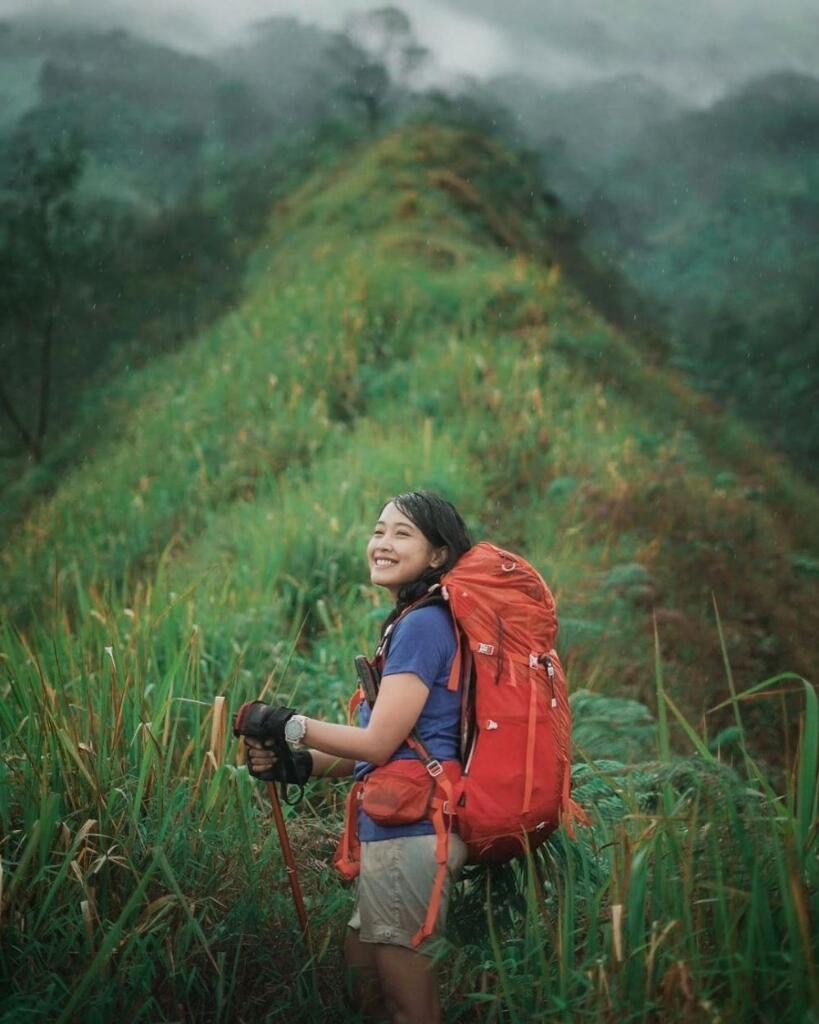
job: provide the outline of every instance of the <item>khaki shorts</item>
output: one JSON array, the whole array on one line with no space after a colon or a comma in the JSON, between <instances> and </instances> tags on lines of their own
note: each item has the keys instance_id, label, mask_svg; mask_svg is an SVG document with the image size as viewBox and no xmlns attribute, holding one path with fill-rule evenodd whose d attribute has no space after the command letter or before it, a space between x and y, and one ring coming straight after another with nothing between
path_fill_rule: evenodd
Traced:
<instances>
[{"instance_id":1,"label":"khaki shorts","mask_svg":"<svg viewBox=\"0 0 819 1024\"><path fill-rule=\"evenodd\" d=\"M358 931L361 942L390 944L412 948L411 940L425 920L437 866L435 858L436 836L423 835L361 843L361 869L357 884L355 909L347 926ZM467 846L456 833L449 836L448 875L444 882L440 908L436 923L436 933L442 934L445 926L447 906L451 882L457 880L467 857ZM429 938L414 951L432 956L435 943Z\"/></svg>"}]
</instances>

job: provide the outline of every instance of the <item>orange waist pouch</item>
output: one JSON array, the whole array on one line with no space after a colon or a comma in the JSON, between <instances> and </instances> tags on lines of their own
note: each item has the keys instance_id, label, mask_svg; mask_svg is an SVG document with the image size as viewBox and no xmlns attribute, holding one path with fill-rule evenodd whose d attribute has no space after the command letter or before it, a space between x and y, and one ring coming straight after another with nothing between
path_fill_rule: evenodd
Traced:
<instances>
[{"instance_id":1,"label":"orange waist pouch","mask_svg":"<svg viewBox=\"0 0 819 1024\"><path fill-rule=\"evenodd\" d=\"M415 823L430 817L431 804L438 788L436 780L419 759L393 761L375 769L364 778L361 807L375 823L384 826L395 826ZM440 765L451 783L457 782L463 771L459 761L447 761Z\"/></svg>"}]
</instances>

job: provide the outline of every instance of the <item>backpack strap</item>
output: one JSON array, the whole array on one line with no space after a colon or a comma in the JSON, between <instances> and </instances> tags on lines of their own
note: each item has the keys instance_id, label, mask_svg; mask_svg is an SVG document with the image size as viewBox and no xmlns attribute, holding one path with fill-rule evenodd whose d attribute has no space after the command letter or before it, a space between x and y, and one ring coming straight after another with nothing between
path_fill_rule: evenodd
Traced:
<instances>
[{"instance_id":1,"label":"backpack strap","mask_svg":"<svg viewBox=\"0 0 819 1024\"><path fill-rule=\"evenodd\" d=\"M356 782L350 788L345 803L344 828L333 861L334 866L345 881L352 881L360 874L360 841L358 835L358 802L363 791L363 786L362 782Z\"/></svg>"},{"instance_id":2,"label":"backpack strap","mask_svg":"<svg viewBox=\"0 0 819 1024\"><path fill-rule=\"evenodd\" d=\"M358 686L349 699L347 712L348 718L348 724L353 724L353 718L359 706L365 698L362 688Z\"/></svg>"},{"instance_id":3,"label":"backpack strap","mask_svg":"<svg viewBox=\"0 0 819 1024\"><path fill-rule=\"evenodd\" d=\"M437 867L424 923L411 940L411 945L414 949L433 934L441 904L444 884L448 868L449 839L452 823L452 815L446 816L444 810L446 803L452 806L453 792L450 780L443 774L438 780L438 785L444 791L444 795L437 795L433 798L430 817L434 826L436 838L436 859Z\"/></svg>"},{"instance_id":4,"label":"backpack strap","mask_svg":"<svg viewBox=\"0 0 819 1024\"><path fill-rule=\"evenodd\" d=\"M414 949L433 934L441 904L443 889L448 867L449 839L455 814L456 796L452 779L447 775L443 765L437 759L432 757L415 729L407 740L407 744L413 752L424 764L426 769L435 781L436 787L430 806L429 818L433 825L436 838L435 852L437 868L424 922L410 942Z\"/></svg>"},{"instance_id":5,"label":"backpack strap","mask_svg":"<svg viewBox=\"0 0 819 1024\"><path fill-rule=\"evenodd\" d=\"M462 682L462 676L464 676L465 658L464 654L465 648L465 640L461 630L458 625L451 607L447 601L447 606L449 609L456 641L456 649L447 686L448 691L453 692L457 691Z\"/></svg>"}]
</instances>

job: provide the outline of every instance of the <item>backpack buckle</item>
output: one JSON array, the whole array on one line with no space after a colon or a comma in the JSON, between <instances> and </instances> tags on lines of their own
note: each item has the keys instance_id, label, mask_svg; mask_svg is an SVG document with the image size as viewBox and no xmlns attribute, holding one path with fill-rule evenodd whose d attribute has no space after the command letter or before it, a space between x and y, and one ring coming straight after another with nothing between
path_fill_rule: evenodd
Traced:
<instances>
[{"instance_id":1,"label":"backpack buckle","mask_svg":"<svg viewBox=\"0 0 819 1024\"><path fill-rule=\"evenodd\" d=\"M436 759L432 759L425 764L426 769L433 778L436 778L442 774L444 769L440 762Z\"/></svg>"}]
</instances>

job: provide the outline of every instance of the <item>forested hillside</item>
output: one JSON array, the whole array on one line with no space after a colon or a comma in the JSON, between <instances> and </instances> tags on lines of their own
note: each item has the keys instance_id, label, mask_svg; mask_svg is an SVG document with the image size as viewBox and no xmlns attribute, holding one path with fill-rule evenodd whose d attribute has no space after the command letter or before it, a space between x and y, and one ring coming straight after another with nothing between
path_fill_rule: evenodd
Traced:
<instances>
[{"instance_id":1,"label":"forested hillside","mask_svg":"<svg viewBox=\"0 0 819 1024\"><path fill-rule=\"evenodd\" d=\"M318 73L328 34L280 18L266 25L245 48L236 46L207 58L189 56L120 31L104 32L20 18L0 24L0 437L0 485L4 491L0 530L23 514L33 496L47 494L95 442L107 415L97 386L176 348L240 301L248 253L255 247L275 201L354 139L358 123L346 104L330 109L344 71Z\"/></svg>"},{"instance_id":2,"label":"forested hillside","mask_svg":"<svg viewBox=\"0 0 819 1024\"><path fill-rule=\"evenodd\" d=\"M484 136L419 123L349 151L279 201L249 261L241 302L187 343L100 388L104 427L84 458L11 531L2 552L2 858L11 880L3 893L5 1019L110 1019L127 1011L133 1020L246 1020L285 1006L290 1019L345 1020L335 942L344 925L347 900L328 870L341 793L326 782L314 784L302 809L291 815L314 923L314 959L306 966L263 804L220 726L219 695L231 709L261 693L341 721L353 655L369 647L385 608L366 582L362 548L383 499L409 486L439 489L463 509L475 534L522 552L542 571L559 598L560 647L575 695L576 789L595 821L576 845L557 834L534 869L472 875L455 908L461 945L447 968L450 1020L483 1003L498 1020L654 1015L662 1019L803 1019L815 991L816 915L816 696L794 673L814 673L818 611L817 495L738 422L699 397L650 350L605 320L576 289L559 254L567 251L562 214L523 161Z\"/></svg>"},{"instance_id":3,"label":"forested hillside","mask_svg":"<svg viewBox=\"0 0 819 1024\"><path fill-rule=\"evenodd\" d=\"M771 446L788 454L805 474L815 477L819 460L819 331L816 318L816 282L819 277L819 79L783 71L752 80L704 109L685 109L657 84L635 76L609 79L595 85L558 91L542 89L524 78L497 80L486 88L517 112L517 128L542 155L545 177L583 225L588 256L634 289L621 291L632 318L664 336L675 365L688 373L694 386L756 425Z\"/></svg>"}]
</instances>

